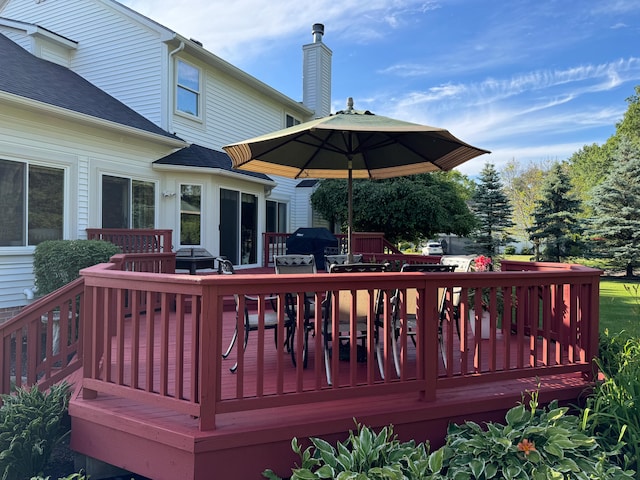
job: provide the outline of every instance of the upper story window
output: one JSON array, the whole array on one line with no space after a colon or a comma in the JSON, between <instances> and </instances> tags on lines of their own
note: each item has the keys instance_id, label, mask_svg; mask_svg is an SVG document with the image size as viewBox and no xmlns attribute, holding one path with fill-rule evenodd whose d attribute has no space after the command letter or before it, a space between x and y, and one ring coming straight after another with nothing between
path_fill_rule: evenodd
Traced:
<instances>
[{"instance_id":1,"label":"upper story window","mask_svg":"<svg viewBox=\"0 0 640 480\"><path fill-rule=\"evenodd\" d=\"M293 117L292 115L286 114L285 121L285 126L286 128L300 124L302 122L297 118Z\"/></svg>"},{"instance_id":2,"label":"upper story window","mask_svg":"<svg viewBox=\"0 0 640 480\"><path fill-rule=\"evenodd\" d=\"M59 240L63 238L64 216L64 169L34 165L0 159L0 246L17 246L36 245L45 240Z\"/></svg>"},{"instance_id":3,"label":"upper story window","mask_svg":"<svg viewBox=\"0 0 640 480\"><path fill-rule=\"evenodd\" d=\"M103 175L102 180L102 228L155 228L155 183L127 178Z\"/></svg>"},{"instance_id":4,"label":"upper story window","mask_svg":"<svg viewBox=\"0 0 640 480\"><path fill-rule=\"evenodd\" d=\"M177 74L176 97L176 109L181 112L189 114L198 117L200 114L200 97L201 93L200 80L200 69L181 60L177 60Z\"/></svg>"}]
</instances>

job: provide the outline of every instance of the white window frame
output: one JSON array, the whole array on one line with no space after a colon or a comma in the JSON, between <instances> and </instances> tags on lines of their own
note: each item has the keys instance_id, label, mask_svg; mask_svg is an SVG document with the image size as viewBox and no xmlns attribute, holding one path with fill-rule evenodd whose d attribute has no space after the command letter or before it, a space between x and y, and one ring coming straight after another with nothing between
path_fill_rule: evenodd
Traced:
<instances>
[{"instance_id":1,"label":"white window frame","mask_svg":"<svg viewBox=\"0 0 640 480\"><path fill-rule=\"evenodd\" d=\"M203 94L202 79L203 81L202 69L194 64L181 58L176 58L175 69L174 98L174 112L177 114L186 116L195 119L202 119L202 114L203 104L202 100ZM181 85L179 82L179 64L182 63L197 70L198 74L198 91L186 85ZM182 89L188 92L195 94L196 98L196 107L197 111L196 114L183 110L179 108L179 97L178 93L180 89Z\"/></svg>"},{"instance_id":2,"label":"white window frame","mask_svg":"<svg viewBox=\"0 0 640 480\"><path fill-rule=\"evenodd\" d=\"M177 195L179 204L178 213L178 236L177 240L180 246L184 246L193 247L197 246L200 247L204 244L203 214L202 207L204 206L204 202L205 188L203 184L191 182L181 182L178 186L178 193ZM200 187L200 231L199 235L200 239L200 243L197 245L186 244L182 244L181 240L182 234L182 223L181 202L181 198L182 186L196 186Z\"/></svg>"}]
</instances>

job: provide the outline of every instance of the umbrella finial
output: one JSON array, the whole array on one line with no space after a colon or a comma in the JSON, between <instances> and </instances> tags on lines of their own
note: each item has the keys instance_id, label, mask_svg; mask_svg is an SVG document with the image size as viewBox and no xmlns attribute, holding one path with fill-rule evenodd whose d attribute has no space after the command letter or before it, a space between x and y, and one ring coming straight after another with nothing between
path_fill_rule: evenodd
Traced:
<instances>
[{"instance_id":1,"label":"umbrella finial","mask_svg":"<svg viewBox=\"0 0 640 480\"><path fill-rule=\"evenodd\" d=\"M348 97L347 102L347 113L351 113L353 110L353 103L354 105L353 99L352 97Z\"/></svg>"}]
</instances>

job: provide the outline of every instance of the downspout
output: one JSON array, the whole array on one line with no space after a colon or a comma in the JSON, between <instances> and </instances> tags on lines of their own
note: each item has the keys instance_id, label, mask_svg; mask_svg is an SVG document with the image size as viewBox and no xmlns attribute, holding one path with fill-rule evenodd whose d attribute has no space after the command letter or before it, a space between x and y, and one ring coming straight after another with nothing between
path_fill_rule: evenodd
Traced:
<instances>
[{"instance_id":1,"label":"downspout","mask_svg":"<svg viewBox=\"0 0 640 480\"><path fill-rule=\"evenodd\" d=\"M169 93L167 127L167 131L173 134L173 121L172 123L173 116L175 96L174 82L175 76L175 69L173 60L173 56L178 53L185 49L185 45L184 41L181 41L179 46L175 49L169 53L169 63L170 61L169 69L170 73L169 84Z\"/></svg>"}]
</instances>

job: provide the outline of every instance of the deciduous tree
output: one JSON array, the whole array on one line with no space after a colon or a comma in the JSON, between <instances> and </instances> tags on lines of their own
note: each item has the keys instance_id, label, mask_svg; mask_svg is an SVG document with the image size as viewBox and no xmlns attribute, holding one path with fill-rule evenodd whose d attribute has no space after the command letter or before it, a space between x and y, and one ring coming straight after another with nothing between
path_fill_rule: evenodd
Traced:
<instances>
[{"instance_id":1,"label":"deciduous tree","mask_svg":"<svg viewBox=\"0 0 640 480\"><path fill-rule=\"evenodd\" d=\"M550 165L540 165L531 163L525 166L522 165L514 159L506 164L505 168L501 172L501 178L504 184L504 190L512 207L512 218L514 225L507 231L518 240L529 240L528 229L533 225L533 217L535 202L541 198L541 191L546 172L550 169Z\"/></svg>"},{"instance_id":2,"label":"deciduous tree","mask_svg":"<svg viewBox=\"0 0 640 480\"><path fill-rule=\"evenodd\" d=\"M467 235L474 227L474 219L463 197L465 186L458 182L461 177L442 174L423 174L375 181L367 180L353 180L353 194L354 230L359 231L373 231L384 232L387 239L392 242L406 241L417 242L441 233ZM341 226L342 230L346 232L347 214L347 188L345 180L322 180L311 198L313 208L327 219Z\"/></svg>"}]
</instances>

